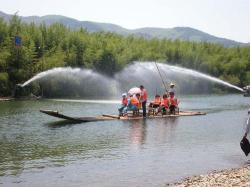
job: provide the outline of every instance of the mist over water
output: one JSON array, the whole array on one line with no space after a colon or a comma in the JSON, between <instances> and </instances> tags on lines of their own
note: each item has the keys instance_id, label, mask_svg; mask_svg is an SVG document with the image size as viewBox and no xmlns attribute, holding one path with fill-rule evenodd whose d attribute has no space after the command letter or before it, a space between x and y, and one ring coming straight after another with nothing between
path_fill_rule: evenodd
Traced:
<instances>
[{"instance_id":1,"label":"mist over water","mask_svg":"<svg viewBox=\"0 0 250 187\"><path fill-rule=\"evenodd\" d=\"M80 95L85 96L91 96L93 93L98 96L116 96L123 92L128 91L131 87L138 86L142 84L152 93L162 93L165 89L154 62L134 62L134 63L126 67L121 71L115 74L112 78L93 71L94 70L66 67L54 68L38 74L33 77L22 85L24 87L33 82L38 82L45 85L49 82L53 81L65 88L69 87L74 92L81 92ZM188 93L192 90L192 93L210 93L215 83L241 91L243 91L241 88L219 79L193 70L176 66L169 65L167 64L157 63L158 66L165 83L168 86L170 82L176 83L176 88L182 93Z\"/></svg>"},{"instance_id":2,"label":"mist over water","mask_svg":"<svg viewBox=\"0 0 250 187\"><path fill-rule=\"evenodd\" d=\"M242 92L243 89L214 77L189 69L170 65L161 63L157 63L161 74L167 89L169 88L169 84L172 82L176 84L176 89L182 93L212 93L214 85L223 85L224 87L228 87ZM165 89L155 63L156 62L136 62L124 68L122 71L115 74L114 79L119 83L120 87L126 90L134 86L138 86L142 84L152 93L156 93L160 94L164 92Z\"/></svg>"},{"instance_id":3,"label":"mist over water","mask_svg":"<svg viewBox=\"0 0 250 187\"><path fill-rule=\"evenodd\" d=\"M194 70L189 69L181 67L169 65L167 64L157 63L165 83L169 84L171 82L176 82L180 85L182 85L182 82L186 82L190 85L190 81L192 82L196 81L200 81L201 83L208 84L208 81L220 84L243 92L243 89L229 83L225 81L219 79ZM124 82L125 79L132 80L137 80L137 82L144 82L147 84L151 84L162 85L162 83L158 72L156 66L154 62L135 62L134 64L127 67L120 73L116 74L116 79L120 82Z\"/></svg>"},{"instance_id":4,"label":"mist over water","mask_svg":"<svg viewBox=\"0 0 250 187\"><path fill-rule=\"evenodd\" d=\"M94 96L99 95L106 96L114 94L119 90L119 86L116 80L100 74L89 69L74 68L68 67L57 67L59 68L54 68L40 73L36 75L24 83L21 87L25 87L33 82L39 82L42 86L43 89L47 89L48 92L54 89L60 90L61 92L72 93L72 95Z\"/></svg>"},{"instance_id":5,"label":"mist over water","mask_svg":"<svg viewBox=\"0 0 250 187\"><path fill-rule=\"evenodd\" d=\"M175 72L181 74L191 75L191 76L199 78L206 79L210 81L212 81L223 85L226 86L239 90L239 91L243 92L243 89L234 85L231 84L227 82L211 76L209 75L203 74L205 73L200 73L200 72L189 69L176 66L173 66L165 64L158 64L165 72L166 70Z\"/></svg>"},{"instance_id":6,"label":"mist over water","mask_svg":"<svg viewBox=\"0 0 250 187\"><path fill-rule=\"evenodd\" d=\"M56 76L60 74L64 74L64 76L67 76L68 72L69 73L73 75L76 75L80 73L80 72L84 70L82 70L79 68L63 67L57 67L59 68L55 68L39 73L24 83L23 82L22 87L24 87L30 84L30 83L38 80L47 78L47 76L52 76L50 75ZM87 75L93 72L88 71L85 71L86 76Z\"/></svg>"}]
</instances>

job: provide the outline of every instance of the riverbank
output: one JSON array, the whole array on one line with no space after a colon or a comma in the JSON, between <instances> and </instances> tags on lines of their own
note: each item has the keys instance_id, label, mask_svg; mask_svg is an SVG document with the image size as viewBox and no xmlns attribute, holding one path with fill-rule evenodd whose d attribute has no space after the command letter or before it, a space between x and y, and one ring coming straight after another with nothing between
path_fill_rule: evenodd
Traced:
<instances>
[{"instance_id":1,"label":"riverbank","mask_svg":"<svg viewBox=\"0 0 250 187\"><path fill-rule=\"evenodd\" d=\"M38 100L43 98L41 96L37 96L33 94L29 95L31 96L21 97L16 98L12 97L0 97L0 102L3 101L19 100Z\"/></svg>"},{"instance_id":2,"label":"riverbank","mask_svg":"<svg viewBox=\"0 0 250 187\"><path fill-rule=\"evenodd\" d=\"M191 187L214 186L228 187L231 186L250 186L250 165L247 165L240 168L236 168L227 170L217 171L212 172L206 175L201 175L197 176L189 177L180 182L176 183L168 184L165 186L176 187Z\"/></svg>"},{"instance_id":3,"label":"riverbank","mask_svg":"<svg viewBox=\"0 0 250 187\"><path fill-rule=\"evenodd\" d=\"M15 98L9 97L0 97L0 101L9 101L14 99Z\"/></svg>"}]
</instances>

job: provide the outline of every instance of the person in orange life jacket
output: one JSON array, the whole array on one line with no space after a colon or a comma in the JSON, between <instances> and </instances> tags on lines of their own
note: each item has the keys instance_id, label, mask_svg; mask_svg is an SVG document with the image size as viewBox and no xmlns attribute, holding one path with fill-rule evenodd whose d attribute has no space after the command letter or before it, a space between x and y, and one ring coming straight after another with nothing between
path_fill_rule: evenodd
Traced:
<instances>
[{"instance_id":1,"label":"person in orange life jacket","mask_svg":"<svg viewBox=\"0 0 250 187\"><path fill-rule=\"evenodd\" d=\"M170 115L171 114L175 114L175 110L178 106L178 102L174 95L174 93L170 93L169 104Z\"/></svg>"},{"instance_id":2,"label":"person in orange life jacket","mask_svg":"<svg viewBox=\"0 0 250 187\"><path fill-rule=\"evenodd\" d=\"M158 107L161 105L161 96L157 94L156 93L154 101L149 104L149 107L157 108Z\"/></svg>"},{"instance_id":3,"label":"person in orange life jacket","mask_svg":"<svg viewBox=\"0 0 250 187\"><path fill-rule=\"evenodd\" d=\"M132 95L131 94L129 100L128 98L128 102L127 106L123 109L123 113L126 117L128 111L135 111L139 109L140 104L139 99L140 99L140 95L138 92L136 95L136 97L135 97Z\"/></svg>"},{"instance_id":4,"label":"person in orange life jacket","mask_svg":"<svg viewBox=\"0 0 250 187\"><path fill-rule=\"evenodd\" d=\"M142 84L141 86L140 84L141 95L141 99L140 99L142 106L143 113L143 117L146 117L146 106L148 95L147 91Z\"/></svg>"},{"instance_id":5,"label":"person in orange life jacket","mask_svg":"<svg viewBox=\"0 0 250 187\"><path fill-rule=\"evenodd\" d=\"M125 107L127 106L128 102L127 94L125 93L123 93L122 96L121 106L118 108L119 114L119 116L121 116Z\"/></svg>"},{"instance_id":6,"label":"person in orange life jacket","mask_svg":"<svg viewBox=\"0 0 250 187\"><path fill-rule=\"evenodd\" d=\"M169 108L170 100L169 102L168 94L164 94L163 97L160 107L158 109L158 113L157 111L156 115L160 112L162 112L166 114L166 112Z\"/></svg>"}]
</instances>

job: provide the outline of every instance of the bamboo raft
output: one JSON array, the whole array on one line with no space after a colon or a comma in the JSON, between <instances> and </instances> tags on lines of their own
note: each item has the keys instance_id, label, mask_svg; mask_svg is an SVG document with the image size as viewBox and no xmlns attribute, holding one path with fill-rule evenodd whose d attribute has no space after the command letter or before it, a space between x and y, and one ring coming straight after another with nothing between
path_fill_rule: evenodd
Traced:
<instances>
[{"instance_id":1,"label":"bamboo raft","mask_svg":"<svg viewBox=\"0 0 250 187\"><path fill-rule=\"evenodd\" d=\"M115 115L103 114L102 116L90 117L73 117L62 114L57 111L47 110L40 110L40 112L41 112L48 115L62 119L71 121L76 122L93 122L98 121L117 120L134 120L143 119L143 117L139 115L140 116L132 116L130 115L126 117ZM174 114L168 115L153 115L146 117L147 119L160 118L166 118L175 117L188 116L205 115L206 113L201 112L185 111L181 111L177 114L173 115Z\"/></svg>"}]
</instances>

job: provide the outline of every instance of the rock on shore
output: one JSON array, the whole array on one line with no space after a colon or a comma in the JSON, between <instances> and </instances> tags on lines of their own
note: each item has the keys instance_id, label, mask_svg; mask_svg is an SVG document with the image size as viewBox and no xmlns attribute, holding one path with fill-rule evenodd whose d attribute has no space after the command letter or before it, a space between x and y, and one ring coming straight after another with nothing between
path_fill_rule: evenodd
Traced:
<instances>
[{"instance_id":1,"label":"rock on shore","mask_svg":"<svg viewBox=\"0 0 250 187\"><path fill-rule=\"evenodd\" d=\"M183 181L179 183L168 184L165 186L178 187L190 187L188 186L197 187L203 187L214 186L219 187L217 186L224 187L236 186L245 187L250 187L250 166L248 165L240 168L227 170L217 171L211 173L206 175L195 176L184 179Z\"/></svg>"}]
</instances>

